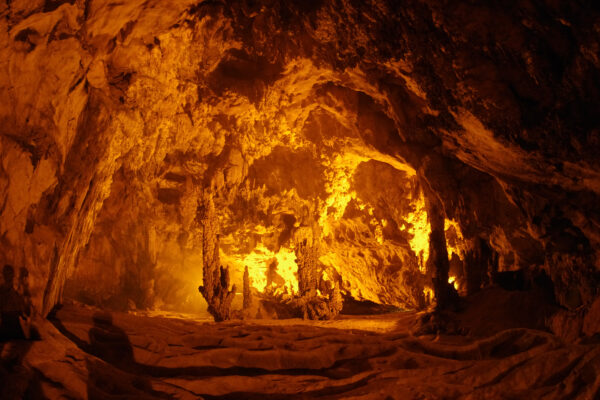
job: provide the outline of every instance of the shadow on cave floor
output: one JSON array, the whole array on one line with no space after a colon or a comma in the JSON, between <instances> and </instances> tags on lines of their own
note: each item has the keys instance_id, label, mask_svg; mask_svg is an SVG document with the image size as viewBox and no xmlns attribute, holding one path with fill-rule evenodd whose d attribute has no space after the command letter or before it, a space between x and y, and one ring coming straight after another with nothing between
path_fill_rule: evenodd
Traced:
<instances>
[{"instance_id":1,"label":"shadow on cave floor","mask_svg":"<svg viewBox=\"0 0 600 400\"><path fill-rule=\"evenodd\" d=\"M469 341L475 338L488 337L505 330L519 328L524 328L549 332L547 326L547 319L559 309L547 300L543 291L535 290L507 290L500 287L488 287L469 296L460 298L458 309L446 310L440 313L421 313L413 327L413 333L430 334L444 333L458 335ZM398 323L399 327L407 325L405 320L399 319Z\"/></svg>"},{"instance_id":2,"label":"shadow on cave floor","mask_svg":"<svg viewBox=\"0 0 600 400\"><path fill-rule=\"evenodd\" d=\"M112 314L108 312L95 311L91 317L92 325L88 332L89 342L70 331L65 327L57 316L60 311L57 307L49 316L50 320L59 331L74 343L82 350L98 358L89 358L85 360L88 374L87 379L87 399L92 400L97 400L115 398L172 398L168 394L153 389L148 378L141 374L133 355L133 348L127 335L124 330L113 324ZM113 368L107 368L106 363L121 371L116 374Z\"/></svg>"},{"instance_id":3,"label":"shadow on cave floor","mask_svg":"<svg viewBox=\"0 0 600 400\"><path fill-rule=\"evenodd\" d=\"M477 338L462 336L414 337L409 330L422 313L408 312L371 316L347 316L327 324L296 320L274 321L231 321L220 323L161 317L150 317L115 312L111 314L81 305L66 305L51 315L52 323L70 342L46 345L60 347L53 352L63 354L64 360L34 364L45 391L49 381L73 398L79 398L77 391L61 381L74 372L62 372L57 379L55 370L59 368L77 371L86 388L81 397L98 398L262 399L359 398L405 399L418 398L438 399L481 398L597 398L600 393L600 347L596 345L566 345L550 333L526 328L512 328Z\"/></svg>"},{"instance_id":4,"label":"shadow on cave floor","mask_svg":"<svg viewBox=\"0 0 600 400\"><path fill-rule=\"evenodd\" d=\"M32 346L33 342L28 340L20 339L21 340L0 341L0 398L7 400L11 399L30 398L32 393L37 393L38 391L34 374L23 367L23 361Z\"/></svg>"},{"instance_id":5,"label":"shadow on cave floor","mask_svg":"<svg viewBox=\"0 0 600 400\"><path fill-rule=\"evenodd\" d=\"M204 378L230 376L256 376L273 374L273 370L257 367L231 367L197 366L169 367L143 364L135 361L133 354L133 348L125 331L113 324L111 313L104 311L96 311L92 316L93 325L88 332L89 342L77 335L77 330L70 331L61 319L62 314L58 308L48 317L54 326L82 350L123 371L135 374L161 378L180 376L192 377L196 376ZM328 368L317 369L311 368L284 368L277 370L277 374L284 375L311 375L327 377L333 379L343 379L368 369L364 361L367 357L358 357L348 360L338 360ZM199 345L191 347L198 352L217 349L225 349L229 346L220 344L218 345ZM316 335L300 335L296 340L300 341L324 337L318 334ZM263 351L274 350L273 346L266 345L266 347L248 348L247 351ZM250 334L239 333L230 337L234 338L247 338Z\"/></svg>"}]
</instances>

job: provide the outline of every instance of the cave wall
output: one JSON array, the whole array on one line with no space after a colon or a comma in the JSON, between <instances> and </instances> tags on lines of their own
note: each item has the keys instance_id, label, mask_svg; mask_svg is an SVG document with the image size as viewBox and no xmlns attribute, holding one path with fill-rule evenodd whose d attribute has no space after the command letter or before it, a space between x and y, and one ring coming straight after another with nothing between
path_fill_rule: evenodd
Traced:
<instances>
[{"instance_id":1,"label":"cave wall","mask_svg":"<svg viewBox=\"0 0 600 400\"><path fill-rule=\"evenodd\" d=\"M499 269L543 269L552 278L557 301L567 310L586 310L598 296L599 244L600 138L596 116L599 97L599 11L593 2L577 1L566 4L547 1L510 2L497 5L447 2L409 1L399 6L393 1L311 1L295 4L279 1L206 2L131 2L78 1L4 1L0 3L0 166L0 241L2 261L29 268L36 307L44 314L60 299L67 278L80 283L87 293L118 293L94 290L92 277L109 270L115 287L127 292L139 308L152 305L158 288L163 303L185 302L179 272L189 280L199 280L198 228L193 212L202 191L210 191L218 199L225 236L239 235L230 222L239 207L275 210L263 201L286 192L293 199L281 201L279 217L255 215L247 220L270 219L274 251L286 226L283 215L293 213L299 225L315 222L326 228L349 232L353 183L360 181L359 165L370 160L388 164L401 174L420 176L441 199L446 217L457 222L467 243L483 240L500 255ZM371 299L401 304L409 300L397 283L402 274L392 261L363 267ZM393 248L405 271L416 271L415 254L399 242L411 241L407 233ZM264 162L282 163L282 176L256 175ZM395 201L395 211L380 203L375 208L389 217L404 207ZM299 186L298 165L306 166L311 181ZM362 195L375 203L379 188L371 187ZM363 221L373 243L377 243L375 229ZM223 245L239 247L245 239L237 238ZM357 285L349 280L345 289L351 292ZM421 279L411 278L420 293Z\"/></svg>"}]
</instances>

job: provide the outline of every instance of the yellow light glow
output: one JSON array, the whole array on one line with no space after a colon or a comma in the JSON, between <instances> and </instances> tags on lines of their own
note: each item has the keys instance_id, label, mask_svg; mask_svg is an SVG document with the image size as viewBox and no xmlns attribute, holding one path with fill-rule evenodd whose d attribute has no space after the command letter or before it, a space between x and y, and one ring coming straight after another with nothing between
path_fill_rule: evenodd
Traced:
<instances>
[{"instance_id":1,"label":"yellow light glow","mask_svg":"<svg viewBox=\"0 0 600 400\"><path fill-rule=\"evenodd\" d=\"M408 228L408 232L413 235L413 239L408 240L411 248L417 256L420 271L425 273L425 267L429 254L429 236L431 231L425 206L425 200L423 194L421 193L414 203L414 211L407 215L406 219L412 226Z\"/></svg>"},{"instance_id":2,"label":"yellow light glow","mask_svg":"<svg viewBox=\"0 0 600 400\"><path fill-rule=\"evenodd\" d=\"M375 232L374 232L376 240L379 244L383 244L384 242L384 238L382 228L381 226L377 225L375 228Z\"/></svg>"},{"instance_id":3,"label":"yellow light glow","mask_svg":"<svg viewBox=\"0 0 600 400\"><path fill-rule=\"evenodd\" d=\"M458 283L455 276L449 276L448 281L448 283L453 285L456 290L458 290Z\"/></svg>"},{"instance_id":4,"label":"yellow light glow","mask_svg":"<svg viewBox=\"0 0 600 400\"><path fill-rule=\"evenodd\" d=\"M291 293L298 293L298 284L297 273L298 267L296 263L296 257L295 253L291 250L286 248L281 248L275 256L277 260L278 264L277 268L277 272L285 281L285 286L287 290Z\"/></svg>"},{"instance_id":5,"label":"yellow light glow","mask_svg":"<svg viewBox=\"0 0 600 400\"><path fill-rule=\"evenodd\" d=\"M434 297L434 292L432 288L428 287L424 287L423 292L423 294L427 303L431 303L433 301Z\"/></svg>"},{"instance_id":6,"label":"yellow light glow","mask_svg":"<svg viewBox=\"0 0 600 400\"><path fill-rule=\"evenodd\" d=\"M277 260L277 274L281 276L285 282L284 286L288 293L294 293L298 292L297 268L295 253L291 250L283 247L276 253L268 249L260 242L253 251L248 254L224 257L228 263L235 265L237 269L242 270L247 266L249 274L251 287L252 286L261 292L264 292L267 285L267 268L274 258Z\"/></svg>"},{"instance_id":7,"label":"yellow light glow","mask_svg":"<svg viewBox=\"0 0 600 400\"><path fill-rule=\"evenodd\" d=\"M444 229L446 233L446 242L449 259L450 257L451 259L452 253L456 254L461 260L464 260L464 253L465 241L461 231L460 227L456 221L448 219L445 219L445 225ZM453 234L450 234L449 230L452 230Z\"/></svg>"},{"instance_id":8,"label":"yellow light glow","mask_svg":"<svg viewBox=\"0 0 600 400\"><path fill-rule=\"evenodd\" d=\"M319 220L319 224L322 228L323 237L328 236L333 230L331 224L342 217L349 201L356 198L356 193L350 190L352 177L358 165L362 162L369 159L350 152L346 152L341 154L337 154L332 160L329 160L323 163L327 168L325 174L327 181L325 191L329 194L321 208Z\"/></svg>"}]
</instances>

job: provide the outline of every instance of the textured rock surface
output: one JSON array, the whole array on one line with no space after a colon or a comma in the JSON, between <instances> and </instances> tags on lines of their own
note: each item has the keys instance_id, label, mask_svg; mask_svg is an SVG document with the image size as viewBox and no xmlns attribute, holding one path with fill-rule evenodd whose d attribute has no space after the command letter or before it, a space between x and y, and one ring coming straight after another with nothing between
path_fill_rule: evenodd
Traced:
<instances>
[{"instance_id":1,"label":"textured rock surface","mask_svg":"<svg viewBox=\"0 0 600 400\"><path fill-rule=\"evenodd\" d=\"M23 358L26 371L12 372L13 394L25 393L53 398L117 398L244 399L308 399L316 397L330 399L363 398L415 399L532 398L558 399L571 398L595 399L600 392L600 347L583 343L566 345L551 334L526 328L515 328L477 339L445 336L414 338L406 330L417 315L413 312L321 322L285 321L232 321L219 324L182 319L147 317L121 313L110 315L96 310L67 306L52 321L71 341L48 326L45 341L34 343Z\"/></svg>"},{"instance_id":2,"label":"textured rock surface","mask_svg":"<svg viewBox=\"0 0 600 400\"><path fill-rule=\"evenodd\" d=\"M320 269L355 297L409 307L424 307L432 278L415 239L423 197L420 181L425 182L441 201L445 218L459 226L462 250L481 240L496 254L499 271L543 269L552 280L556 301L569 312L585 313L598 296L600 260L600 132L596 118L600 99L599 11L592 1L561 3L537 1L492 5L438 1L324 1L194 2L128 1L124 3L69 1L2 1L0 5L0 260L28 267L36 307L46 314L65 292L96 303L121 307L197 310L203 306L195 288L202 280L201 227L194 217L201 192L210 191L219 211L223 255L232 264L232 279L240 288L244 264L251 255L257 262L249 268L257 286L271 259L278 259L278 272L292 288L284 260L292 251L294 230L317 222L322 230Z\"/></svg>"},{"instance_id":3,"label":"textured rock surface","mask_svg":"<svg viewBox=\"0 0 600 400\"><path fill-rule=\"evenodd\" d=\"M214 318L218 322L229 319L231 312L231 305L235 296L236 288L235 284L230 290L230 276L228 267L223 267L220 262L219 247L218 219L216 213L212 197L208 196L199 204L198 213L198 218L201 222L203 226L202 251L203 257L203 285L200 285L198 289L205 299L208 305L208 311Z\"/></svg>"}]
</instances>

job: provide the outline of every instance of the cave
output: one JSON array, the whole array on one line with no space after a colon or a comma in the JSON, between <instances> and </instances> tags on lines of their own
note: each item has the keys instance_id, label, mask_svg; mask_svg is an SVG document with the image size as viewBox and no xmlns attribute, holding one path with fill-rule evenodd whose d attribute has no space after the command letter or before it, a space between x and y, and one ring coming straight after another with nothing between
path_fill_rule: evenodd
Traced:
<instances>
[{"instance_id":1,"label":"cave","mask_svg":"<svg viewBox=\"0 0 600 400\"><path fill-rule=\"evenodd\" d=\"M176 0L1 0L0 5L0 262L0 399L600 399L600 5L592 0L532 0L497 2L410 0Z\"/></svg>"}]
</instances>

